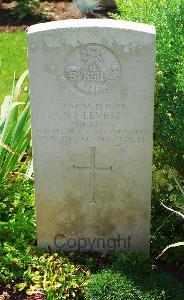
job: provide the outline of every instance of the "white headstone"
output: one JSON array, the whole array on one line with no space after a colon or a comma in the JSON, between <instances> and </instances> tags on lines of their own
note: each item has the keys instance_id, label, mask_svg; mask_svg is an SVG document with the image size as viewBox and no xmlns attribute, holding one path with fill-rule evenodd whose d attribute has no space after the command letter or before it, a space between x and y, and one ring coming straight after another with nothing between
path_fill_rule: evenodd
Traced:
<instances>
[{"instance_id":1,"label":"white headstone","mask_svg":"<svg viewBox=\"0 0 184 300\"><path fill-rule=\"evenodd\" d=\"M148 25L122 21L108 20L83 19L53 22L31 26L28 32L29 58L31 93L31 107L34 167L36 195L37 231L38 247L60 248L67 251L85 251L105 253L109 250L135 251L140 250L149 252L152 151L153 115L154 64L155 56L155 28Z\"/></svg>"}]
</instances>

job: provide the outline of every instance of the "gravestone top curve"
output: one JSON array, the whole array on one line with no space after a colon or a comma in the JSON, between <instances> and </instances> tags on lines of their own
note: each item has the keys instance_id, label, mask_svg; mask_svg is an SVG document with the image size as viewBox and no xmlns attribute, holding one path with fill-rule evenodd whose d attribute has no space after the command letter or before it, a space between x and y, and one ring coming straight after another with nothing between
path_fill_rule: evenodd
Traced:
<instances>
[{"instance_id":1,"label":"gravestone top curve","mask_svg":"<svg viewBox=\"0 0 184 300\"><path fill-rule=\"evenodd\" d=\"M56 21L37 24L30 26L28 30L28 34L30 34L43 31L59 29L72 28L88 27L107 28L111 28L122 29L126 30L139 31L144 33L155 34L155 28L154 26L141 23L132 22L128 21L103 19L67 19L69 20Z\"/></svg>"}]
</instances>

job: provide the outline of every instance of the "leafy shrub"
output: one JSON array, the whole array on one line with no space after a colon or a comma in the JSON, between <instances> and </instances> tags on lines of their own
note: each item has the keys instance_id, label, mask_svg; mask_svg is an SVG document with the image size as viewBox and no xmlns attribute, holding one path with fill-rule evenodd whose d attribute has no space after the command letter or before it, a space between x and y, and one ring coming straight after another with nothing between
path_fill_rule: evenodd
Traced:
<instances>
[{"instance_id":1,"label":"leafy shrub","mask_svg":"<svg viewBox=\"0 0 184 300\"><path fill-rule=\"evenodd\" d=\"M36 9L39 8L40 4L40 0L18 0L17 2L17 6L14 8L13 13L13 14L17 15L19 20L21 20L25 18L30 16L34 16L35 14Z\"/></svg>"},{"instance_id":2,"label":"leafy shrub","mask_svg":"<svg viewBox=\"0 0 184 300\"><path fill-rule=\"evenodd\" d=\"M19 177L16 182L12 185L11 177L7 177L0 185L0 259L0 283L15 286L17 290L21 291L23 290L30 294L34 291L43 288L46 295L47 299L78 299L84 294L90 273L87 268L83 268L80 264L74 263L68 257L61 253L48 253L37 249L35 245L36 241L34 189L32 181Z\"/></svg>"},{"instance_id":3,"label":"leafy shrub","mask_svg":"<svg viewBox=\"0 0 184 300\"><path fill-rule=\"evenodd\" d=\"M76 299L83 295L85 288L88 283L89 271L86 271L80 267L82 266L72 264L66 256L57 253L51 254L45 253L39 257L37 256L33 257L32 263L28 266L28 270L24 272L25 283L21 283L26 286L28 282L30 287L28 291L29 294L36 289L43 288L46 293L46 296L49 296L57 297L57 299Z\"/></svg>"},{"instance_id":4,"label":"leafy shrub","mask_svg":"<svg viewBox=\"0 0 184 300\"><path fill-rule=\"evenodd\" d=\"M35 242L35 216L33 186L33 182L26 179L17 178L16 183L12 182L11 177L7 177L0 185L0 221L1 219L0 228L0 283L13 283L22 279L23 273L26 269L29 262L31 262L32 258L31 252L33 251L33 246Z\"/></svg>"},{"instance_id":5,"label":"leafy shrub","mask_svg":"<svg viewBox=\"0 0 184 300\"><path fill-rule=\"evenodd\" d=\"M183 136L184 120L183 116L184 106L184 76L183 72L184 66L184 51L182 51L184 43L184 0L131 0L129 1L115 0L117 7L117 13L112 15L114 19L121 19L151 24L156 25L157 37L157 51L156 70L155 105L155 125L154 130L155 152L154 156L156 165L160 168L167 164L171 167L175 167L181 172L183 172L183 158L184 140Z\"/></svg>"}]
</instances>

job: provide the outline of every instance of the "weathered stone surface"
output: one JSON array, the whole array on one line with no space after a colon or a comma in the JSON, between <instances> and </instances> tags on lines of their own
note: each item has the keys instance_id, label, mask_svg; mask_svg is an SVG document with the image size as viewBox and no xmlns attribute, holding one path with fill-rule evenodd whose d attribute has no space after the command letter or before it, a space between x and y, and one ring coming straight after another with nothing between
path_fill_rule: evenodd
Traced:
<instances>
[{"instance_id":1,"label":"weathered stone surface","mask_svg":"<svg viewBox=\"0 0 184 300\"><path fill-rule=\"evenodd\" d=\"M36 193L37 233L39 247L61 248L68 251L98 251L104 253L113 249L121 249L125 251L131 251L140 250L149 252L151 181L153 114L154 65L155 53L155 31L152 26L128 22L109 20L88 20L71 20L47 23L31 26L28 33L30 78L34 166Z\"/></svg>"}]
</instances>

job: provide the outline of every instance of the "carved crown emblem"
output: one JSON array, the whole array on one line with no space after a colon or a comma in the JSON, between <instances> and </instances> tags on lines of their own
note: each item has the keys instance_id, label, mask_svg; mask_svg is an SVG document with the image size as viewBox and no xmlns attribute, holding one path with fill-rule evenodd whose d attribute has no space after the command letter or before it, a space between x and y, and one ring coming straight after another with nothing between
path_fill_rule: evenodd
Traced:
<instances>
[{"instance_id":1,"label":"carved crown emblem","mask_svg":"<svg viewBox=\"0 0 184 300\"><path fill-rule=\"evenodd\" d=\"M65 74L67 79L71 82L73 86L84 92L91 94L96 94L101 92L112 88L119 79L120 71L120 67L119 62L115 55L112 51L105 47L100 45L89 44L82 47L75 48L69 56L68 58L67 65L65 68Z\"/></svg>"}]
</instances>

